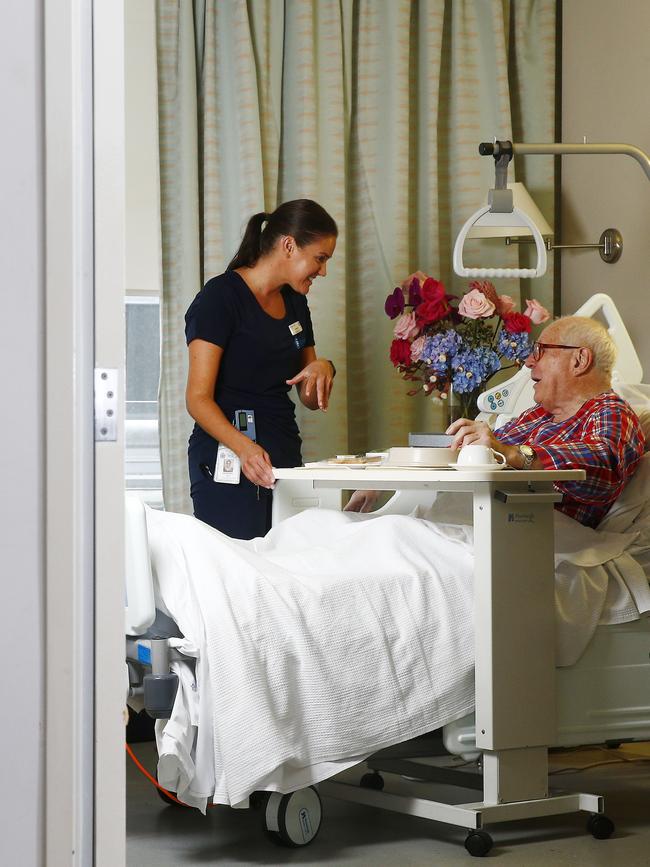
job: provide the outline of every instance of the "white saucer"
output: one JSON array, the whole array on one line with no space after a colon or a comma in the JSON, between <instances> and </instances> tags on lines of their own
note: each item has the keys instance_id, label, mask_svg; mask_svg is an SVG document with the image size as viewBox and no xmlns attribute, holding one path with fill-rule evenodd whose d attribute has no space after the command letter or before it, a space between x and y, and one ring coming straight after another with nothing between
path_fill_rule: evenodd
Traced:
<instances>
[{"instance_id":1,"label":"white saucer","mask_svg":"<svg viewBox=\"0 0 650 867\"><path fill-rule=\"evenodd\" d=\"M444 463L446 464L438 464L415 462L408 463L404 462L394 463L389 461L385 461L381 464L376 466L383 468L394 469L418 469L422 470L445 469L453 464Z\"/></svg>"},{"instance_id":2,"label":"white saucer","mask_svg":"<svg viewBox=\"0 0 650 867\"><path fill-rule=\"evenodd\" d=\"M449 463L448 466L460 471L471 471L475 470L484 471L488 470L492 471L497 470L502 470L506 468L505 464L494 463L486 464L460 465L456 463Z\"/></svg>"}]
</instances>

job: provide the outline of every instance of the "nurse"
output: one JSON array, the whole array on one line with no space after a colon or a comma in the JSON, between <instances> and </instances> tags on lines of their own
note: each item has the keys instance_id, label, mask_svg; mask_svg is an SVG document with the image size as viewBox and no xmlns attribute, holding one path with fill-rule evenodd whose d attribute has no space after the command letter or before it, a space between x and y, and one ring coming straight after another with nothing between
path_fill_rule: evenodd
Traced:
<instances>
[{"instance_id":1,"label":"nurse","mask_svg":"<svg viewBox=\"0 0 650 867\"><path fill-rule=\"evenodd\" d=\"M317 357L307 296L315 278L326 275L327 263L335 250L338 228L331 216L313 200L301 199L283 203L272 213L257 213L249 219L240 247L225 273L209 280L186 312L186 338L189 350L189 369L186 396L187 410L196 422L189 441L188 455L191 492L195 516L233 538L249 539L265 535L271 525L272 490L275 482L271 467L291 467L301 465L301 440L289 391L295 385L301 402L310 409L327 411L335 370L332 361Z\"/></svg>"}]
</instances>

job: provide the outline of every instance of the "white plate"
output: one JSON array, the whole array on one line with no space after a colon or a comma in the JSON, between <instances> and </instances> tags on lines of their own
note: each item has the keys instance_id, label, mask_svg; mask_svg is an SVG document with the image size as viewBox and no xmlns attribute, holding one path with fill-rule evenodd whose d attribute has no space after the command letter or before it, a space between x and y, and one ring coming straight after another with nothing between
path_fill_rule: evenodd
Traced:
<instances>
[{"instance_id":1,"label":"white plate","mask_svg":"<svg viewBox=\"0 0 650 867\"><path fill-rule=\"evenodd\" d=\"M505 464L496 463L484 464L462 465L455 463L449 463L448 466L461 471L471 471L475 470L484 471L488 470L492 471L495 470L501 470L506 468Z\"/></svg>"}]
</instances>

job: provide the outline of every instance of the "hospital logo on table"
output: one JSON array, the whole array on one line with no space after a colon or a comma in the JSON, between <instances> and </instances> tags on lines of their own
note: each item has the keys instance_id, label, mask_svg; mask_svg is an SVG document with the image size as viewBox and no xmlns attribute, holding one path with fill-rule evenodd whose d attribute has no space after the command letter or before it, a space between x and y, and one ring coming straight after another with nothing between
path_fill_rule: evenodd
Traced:
<instances>
[{"instance_id":1,"label":"hospital logo on table","mask_svg":"<svg viewBox=\"0 0 650 867\"><path fill-rule=\"evenodd\" d=\"M535 522L535 518L533 513L509 512L507 518L507 523L527 523L531 524Z\"/></svg>"}]
</instances>

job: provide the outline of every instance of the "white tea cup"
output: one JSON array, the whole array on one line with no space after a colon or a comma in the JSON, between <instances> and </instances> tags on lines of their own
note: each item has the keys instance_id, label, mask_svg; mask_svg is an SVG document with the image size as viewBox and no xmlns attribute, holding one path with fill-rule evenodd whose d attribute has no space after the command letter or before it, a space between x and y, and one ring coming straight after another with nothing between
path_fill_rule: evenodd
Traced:
<instances>
[{"instance_id":1,"label":"white tea cup","mask_svg":"<svg viewBox=\"0 0 650 867\"><path fill-rule=\"evenodd\" d=\"M504 455L488 446L480 444L474 443L462 447L458 453L457 462L457 466L476 467L478 466L483 467L490 465L506 465L506 459Z\"/></svg>"}]
</instances>

